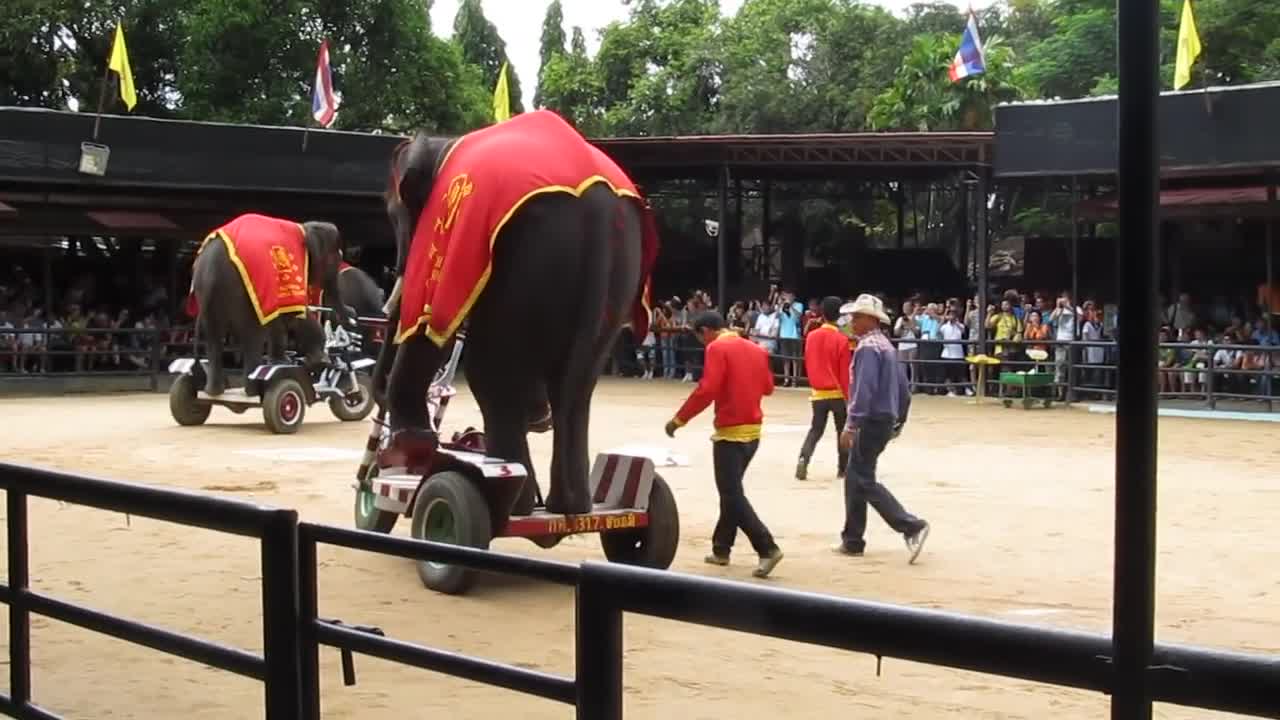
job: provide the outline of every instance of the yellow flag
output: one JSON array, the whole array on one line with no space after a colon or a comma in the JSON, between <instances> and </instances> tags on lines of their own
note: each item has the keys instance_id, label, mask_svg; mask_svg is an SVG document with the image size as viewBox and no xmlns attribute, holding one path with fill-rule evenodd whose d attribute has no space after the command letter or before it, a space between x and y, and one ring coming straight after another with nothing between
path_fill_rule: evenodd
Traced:
<instances>
[{"instance_id":1,"label":"yellow flag","mask_svg":"<svg viewBox=\"0 0 1280 720\"><path fill-rule=\"evenodd\" d=\"M136 104L137 98L130 66L128 58L122 26L118 23L116 29L113 45L109 60L108 68L118 74L120 94L128 109L132 110Z\"/></svg>"},{"instance_id":2,"label":"yellow flag","mask_svg":"<svg viewBox=\"0 0 1280 720\"><path fill-rule=\"evenodd\" d=\"M1174 90L1180 89L1190 82L1192 65L1201 53L1201 44L1191 6L1190 0L1184 0L1181 17L1177 46L1174 82Z\"/></svg>"},{"instance_id":3,"label":"yellow flag","mask_svg":"<svg viewBox=\"0 0 1280 720\"><path fill-rule=\"evenodd\" d=\"M510 102L507 75L507 63L504 62L499 75L494 93L494 114L496 122L501 122L510 118Z\"/></svg>"}]
</instances>

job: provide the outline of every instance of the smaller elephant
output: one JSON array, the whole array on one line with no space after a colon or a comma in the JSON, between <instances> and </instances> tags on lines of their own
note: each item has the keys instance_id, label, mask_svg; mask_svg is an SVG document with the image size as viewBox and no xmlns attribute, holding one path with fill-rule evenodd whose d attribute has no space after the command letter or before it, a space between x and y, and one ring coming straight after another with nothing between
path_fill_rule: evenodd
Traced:
<instances>
[{"instance_id":1,"label":"smaller elephant","mask_svg":"<svg viewBox=\"0 0 1280 720\"><path fill-rule=\"evenodd\" d=\"M385 315L383 308L386 298L386 293L370 275L358 267L343 262L340 268L338 280L340 294L344 303L355 310L357 316L379 318Z\"/></svg>"},{"instance_id":2,"label":"smaller elephant","mask_svg":"<svg viewBox=\"0 0 1280 720\"><path fill-rule=\"evenodd\" d=\"M339 288L338 271L341 260L341 236L335 225L325 222L300 223L262 215L248 214L240 216L208 235L195 258L187 312L196 318L197 335L206 342L209 361L205 391L210 396L222 395L227 386L223 362L224 340L229 334L240 342L247 371L270 339L272 359L283 360L283 339L292 332L309 365L316 366L326 363L324 330L317 322L306 317L309 284L323 287L325 301L344 326L353 323Z\"/></svg>"}]
</instances>

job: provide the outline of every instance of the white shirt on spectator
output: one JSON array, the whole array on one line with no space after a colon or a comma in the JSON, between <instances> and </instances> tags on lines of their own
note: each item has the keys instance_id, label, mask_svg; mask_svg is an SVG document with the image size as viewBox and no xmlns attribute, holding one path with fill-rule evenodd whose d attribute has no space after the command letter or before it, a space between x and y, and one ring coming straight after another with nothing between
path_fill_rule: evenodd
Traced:
<instances>
[{"instance_id":1,"label":"white shirt on spectator","mask_svg":"<svg viewBox=\"0 0 1280 720\"><path fill-rule=\"evenodd\" d=\"M0 342L9 345L13 344L15 340L15 333L10 333L0 332ZM13 324L7 321L0 321L0 330L10 330L15 329Z\"/></svg>"},{"instance_id":2,"label":"white shirt on spectator","mask_svg":"<svg viewBox=\"0 0 1280 720\"><path fill-rule=\"evenodd\" d=\"M776 351L776 339L779 333L780 325L778 314L774 313L760 313L755 324L756 343L771 353Z\"/></svg>"},{"instance_id":3,"label":"white shirt on spectator","mask_svg":"<svg viewBox=\"0 0 1280 720\"><path fill-rule=\"evenodd\" d=\"M918 337L915 327L908 324L910 322L906 316L898 317L895 328L895 335L901 339L917 339ZM898 351L909 351L914 350L918 347L916 343L900 342L898 345Z\"/></svg>"},{"instance_id":4,"label":"white shirt on spectator","mask_svg":"<svg viewBox=\"0 0 1280 720\"><path fill-rule=\"evenodd\" d=\"M43 333L32 333L23 334L18 336L18 343L20 347L29 348L33 348L39 345L43 345L45 341L45 337ZM43 320L33 320L26 321L25 328L31 330L42 329L46 326Z\"/></svg>"},{"instance_id":5,"label":"white shirt on spectator","mask_svg":"<svg viewBox=\"0 0 1280 720\"><path fill-rule=\"evenodd\" d=\"M964 326L958 322L948 321L942 324L939 329L942 341L958 341L963 339L964 335ZM962 344L958 343L944 343L941 354L941 358L952 360L964 359L964 350Z\"/></svg>"},{"instance_id":6,"label":"white shirt on spectator","mask_svg":"<svg viewBox=\"0 0 1280 720\"><path fill-rule=\"evenodd\" d=\"M1070 307L1059 307L1052 312L1050 318L1055 328L1055 339L1058 341L1071 341L1075 340L1076 328L1076 318L1078 315L1078 310Z\"/></svg>"},{"instance_id":7,"label":"white shirt on spectator","mask_svg":"<svg viewBox=\"0 0 1280 720\"><path fill-rule=\"evenodd\" d=\"M1213 363L1215 367L1224 368L1229 368L1234 367L1239 352L1223 348L1216 351L1213 358Z\"/></svg>"}]
</instances>

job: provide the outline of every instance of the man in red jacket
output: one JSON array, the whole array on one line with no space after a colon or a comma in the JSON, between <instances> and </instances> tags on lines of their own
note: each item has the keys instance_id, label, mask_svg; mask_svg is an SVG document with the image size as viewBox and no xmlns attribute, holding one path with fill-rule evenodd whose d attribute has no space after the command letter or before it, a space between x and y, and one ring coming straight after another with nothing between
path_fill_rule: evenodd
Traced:
<instances>
[{"instance_id":1,"label":"man in red jacket","mask_svg":"<svg viewBox=\"0 0 1280 720\"><path fill-rule=\"evenodd\" d=\"M670 437L714 401L715 407L713 446L714 475L720 499L720 514L712 536L712 553L704 559L709 564L724 566L729 564L730 553L739 528L745 533L760 560L752 575L765 578L782 559L783 554L769 531L756 514L745 494L743 476L758 448L762 419L761 398L773 393L774 383L766 350L726 329L723 316L711 310L698 316L692 324L694 334L706 347L702 379L665 429Z\"/></svg>"},{"instance_id":2,"label":"man in red jacket","mask_svg":"<svg viewBox=\"0 0 1280 720\"><path fill-rule=\"evenodd\" d=\"M824 434L827 418L831 416L837 435L844 429L851 376L852 353L848 339L835 323L839 319L842 302L838 297L825 297L821 307L824 323L809 333L805 340L804 351L805 368L811 389L811 401L812 413L811 426L802 446L795 473L796 480L807 479L807 467L817 444ZM838 447L837 478L844 478L847 462L847 451Z\"/></svg>"}]
</instances>

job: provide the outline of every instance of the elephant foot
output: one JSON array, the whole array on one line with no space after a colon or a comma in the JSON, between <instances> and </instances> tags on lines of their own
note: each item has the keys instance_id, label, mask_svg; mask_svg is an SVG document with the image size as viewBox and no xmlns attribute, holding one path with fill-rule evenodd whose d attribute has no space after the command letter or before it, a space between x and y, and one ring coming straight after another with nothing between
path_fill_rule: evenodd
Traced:
<instances>
[{"instance_id":1,"label":"elephant foot","mask_svg":"<svg viewBox=\"0 0 1280 720\"><path fill-rule=\"evenodd\" d=\"M226 389L226 383L224 379L216 379L211 376L207 379L204 390L205 394L211 397L216 397L222 395Z\"/></svg>"},{"instance_id":2,"label":"elephant foot","mask_svg":"<svg viewBox=\"0 0 1280 720\"><path fill-rule=\"evenodd\" d=\"M430 430L414 428L406 428L393 433L389 447L380 453L378 461L380 467L405 467L412 471L426 468L434 457L439 443L438 435Z\"/></svg>"},{"instance_id":3,"label":"elephant foot","mask_svg":"<svg viewBox=\"0 0 1280 720\"><path fill-rule=\"evenodd\" d=\"M592 496L588 492L572 493L558 492L553 488L546 498L546 510L552 514L586 514L593 510Z\"/></svg>"}]
</instances>

